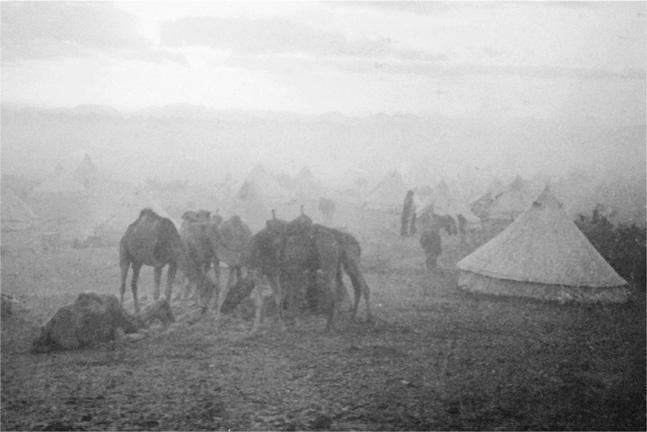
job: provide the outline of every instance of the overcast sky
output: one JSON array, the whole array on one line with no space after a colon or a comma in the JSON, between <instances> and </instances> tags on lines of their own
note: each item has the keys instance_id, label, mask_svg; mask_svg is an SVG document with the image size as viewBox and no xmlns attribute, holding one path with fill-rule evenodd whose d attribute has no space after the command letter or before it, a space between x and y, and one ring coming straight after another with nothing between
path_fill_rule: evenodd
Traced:
<instances>
[{"instance_id":1,"label":"overcast sky","mask_svg":"<svg viewBox=\"0 0 647 432\"><path fill-rule=\"evenodd\" d=\"M528 116L549 119L566 117L614 125L645 123L645 3L455 3L313 3L246 3L128 2L124 3L2 2L2 101L48 106L74 106L78 104L105 104L124 110L176 103L199 104L217 108L283 110L305 113L337 111L352 115L385 112L488 117Z\"/></svg>"}]
</instances>

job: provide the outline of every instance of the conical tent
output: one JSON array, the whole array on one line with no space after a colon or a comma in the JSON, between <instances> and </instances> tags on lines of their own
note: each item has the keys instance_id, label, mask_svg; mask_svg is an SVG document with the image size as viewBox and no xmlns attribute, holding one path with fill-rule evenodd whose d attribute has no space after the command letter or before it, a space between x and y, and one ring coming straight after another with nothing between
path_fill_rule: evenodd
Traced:
<instances>
[{"instance_id":1,"label":"conical tent","mask_svg":"<svg viewBox=\"0 0 647 432\"><path fill-rule=\"evenodd\" d=\"M366 204L372 207L381 208L394 208L401 209L404 199L408 189L402 177L398 171L391 171L385 175L385 176L375 188L370 193L366 200Z\"/></svg>"},{"instance_id":2,"label":"conical tent","mask_svg":"<svg viewBox=\"0 0 647 432\"><path fill-rule=\"evenodd\" d=\"M495 198L502 194L506 190L501 180L497 178L495 178L485 192L470 204L470 208L475 215L481 219L487 219L489 212L495 201Z\"/></svg>"},{"instance_id":3,"label":"conical tent","mask_svg":"<svg viewBox=\"0 0 647 432\"><path fill-rule=\"evenodd\" d=\"M82 161L78 165L74 171L74 175L75 179L86 187L89 187L93 185L98 181L99 177L99 171L98 169L88 154L86 153Z\"/></svg>"},{"instance_id":4,"label":"conical tent","mask_svg":"<svg viewBox=\"0 0 647 432\"><path fill-rule=\"evenodd\" d=\"M117 240L121 238L128 226L138 218L142 209L146 208L150 208L156 213L161 216L171 219L177 228L179 227L178 221L174 220L160 203L158 199L140 189L132 193L124 193L123 195L115 197L112 203L105 202L101 207L105 207L107 210L99 209L94 209L97 214L97 222L93 228L92 234L110 240Z\"/></svg>"},{"instance_id":5,"label":"conical tent","mask_svg":"<svg viewBox=\"0 0 647 432\"><path fill-rule=\"evenodd\" d=\"M533 191L532 185L526 181L517 176L507 190L494 197L494 201L491 205L488 211L488 219L495 219L512 221L524 211L532 201L537 192Z\"/></svg>"},{"instance_id":6,"label":"conical tent","mask_svg":"<svg viewBox=\"0 0 647 432\"><path fill-rule=\"evenodd\" d=\"M22 200L11 190L3 188L1 198L0 196L1 210L1 230L4 232L27 230L33 228L36 220L36 216L29 206Z\"/></svg>"},{"instance_id":7,"label":"conical tent","mask_svg":"<svg viewBox=\"0 0 647 432\"><path fill-rule=\"evenodd\" d=\"M243 182L238 191L237 198L241 200L248 201L281 202L291 199L288 191L279 184L278 180L269 173L261 166L255 166Z\"/></svg>"},{"instance_id":8,"label":"conical tent","mask_svg":"<svg viewBox=\"0 0 647 432\"><path fill-rule=\"evenodd\" d=\"M432 204L434 213L440 215L449 215L456 218L459 214L466 218L469 222L474 223L478 222L479 218L473 214L466 201L461 198L459 193L450 189L450 188L443 179L433 190L430 204ZM418 210L421 214L426 209L422 208Z\"/></svg>"},{"instance_id":9,"label":"conical tent","mask_svg":"<svg viewBox=\"0 0 647 432\"><path fill-rule=\"evenodd\" d=\"M35 198L46 198L69 197L82 197L87 195L87 190L85 186L75 179L74 174L62 171L58 169L53 176L47 178L33 189L31 195Z\"/></svg>"},{"instance_id":10,"label":"conical tent","mask_svg":"<svg viewBox=\"0 0 647 432\"><path fill-rule=\"evenodd\" d=\"M550 300L572 300L586 302L625 302L627 297L624 287L626 283L596 250L566 214L562 205L547 187L524 213L496 237L456 264L462 272L458 283L460 288L473 292L499 295L529 297Z\"/></svg>"},{"instance_id":11,"label":"conical tent","mask_svg":"<svg viewBox=\"0 0 647 432\"><path fill-rule=\"evenodd\" d=\"M293 180L293 190L296 196L302 200L305 199L317 199L324 193L324 189L312 173L308 167L304 167Z\"/></svg>"}]
</instances>

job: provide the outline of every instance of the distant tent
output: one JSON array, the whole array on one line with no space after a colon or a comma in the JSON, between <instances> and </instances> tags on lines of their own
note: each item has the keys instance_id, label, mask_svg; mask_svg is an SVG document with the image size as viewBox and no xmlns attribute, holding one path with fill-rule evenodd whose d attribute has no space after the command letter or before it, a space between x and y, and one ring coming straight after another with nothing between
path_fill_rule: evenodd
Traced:
<instances>
[{"instance_id":1,"label":"distant tent","mask_svg":"<svg viewBox=\"0 0 647 432\"><path fill-rule=\"evenodd\" d=\"M317 199L325 192L323 187L316 179L308 167L304 167L297 175L294 179L292 189L295 195L301 200L308 199L312 200Z\"/></svg>"},{"instance_id":2,"label":"distant tent","mask_svg":"<svg viewBox=\"0 0 647 432\"><path fill-rule=\"evenodd\" d=\"M604 259L569 218L560 203L547 187L525 212L496 237L457 263L457 267L462 271L458 283L459 287L472 292L498 295L527 297L551 300L572 300L584 302L625 302L627 297L624 287L626 283Z\"/></svg>"},{"instance_id":3,"label":"distant tent","mask_svg":"<svg viewBox=\"0 0 647 432\"><path fill-rule=\"evenodd\" d=\"M394 170L387 173L377 186L372 190L364 202L370 207L377 208L385 208L396 209L400 211L406 194L408 189L402 177L398 171Z\"/></svg>"},{"instance_id":4,"label":"distant tent","mask_svg":"<svg viewBox=\"0 0 647 432\"><path fill-rule=\"evenodd\" d=\"M1 209L1 228L2 232L22 231L30 229L34 227L36 220L36 216L29 206L12 191L13 190L2 188L2 196L0 197Z\"/></svg>"},{"instance_id":5,"label":"distant tent","mask_svg":"<svg viewBox=\"0 0 647 432\"><path fill-rule=\"evenodd\" d=\"M471 212L482 220L488 219L490 209L495 202L495 198L505 191L505 187L499 178L495 178L485 192L477 199L471 202L470 206Z\"/></svg>"},{"instance_id":6,"label":"distant tent","mask_svg":"<svg viewBox=\"0 0 647 432\"><path fill-rule=\"evenodd\" d=\"M99 179L99 170L93 162L88 154L86 153L83 159L79 164L74 171L74 178L86 187L94 186Z\"/></svg>"},{"instance_id":7,"label":"distant tent","mask_svg":"<svg viewBox=\"0 0 647 432\"><path fill-rule=\"evenodd\" d=\"M64 170L61 166L57 166L55 172L33 188L29 196L30 204L36 213L41 217L40 221L43 229L48 232L58 232L63 240L69 240L76 237L81 233L87 230L91 221L88 217L91 198L89 191L85 186L75 179L72 172Z\"/></svg>"},{"instance_id":8,"label":"distant tent","mask_svg":"<svg viewBox=\"0 0 647 432\"><path fill-rule=\"evenodd\" d=\"M118 241L124 233L127 227L138 218L142 209L146 208L150 208L156 213L161 216L171 219L178 229L179 227L178 221L171 217L171 216L161 204L159 200L150 194L141 190L138 190L132 193L126 193L116 198L114 202L104 212L100 213L92 230L92 234L113 241Z\"/></svg>"},{"instance_id":9,"label":"distant tent","mask_svg":"<svg viewBox=\"0 0 647 432\"><path fill-rule=\"evenodd\" d=\"M479 223L479 218L474 215L466 202L463 200L458 192L452 191L445 181L443 179L437 186L433 188L424 187L419 189L419 202L417 206L417 215L421 216L428 211L438 215L448 215L456 218L460 213L469 223Z\"/></svg>"},{"instance_id":10,"label":"distant tent","mask_svg":"<svg viewBox=\"0 0 647 432\"><path fill-rule=\"evenodd\" d=\"M238 189L237 198L246 201L252 201L257 200L267 202L279 202L288 200L292 197L289 192L279 184L278 180L269 173L261 166L256 165Z\"/></svg>"},{"instance_id":11,"label":"distant tent","mask_svg":"<svg viewBox=\"0 0 647 432\"><path fill-rule=\"evenodd\" d=\"M494 197L494 201L491 205L488 211L488 219L493 219L511 221L520 215L530 204L538 192L532 187L531 183L524 180L517 176L510 185L507 190Z\"/></svg>"},{"instance_id":12,"label":"distant tent","mask_svg":"<svg viewBox=\"0 0 647 432\"><path fill-rule=\"evenodd\" d=\"M35 198L47 198L70 197L81 197L86 196L88 191L85 186L75 179L74 173L65 172L57 166L57 169L53 175L45 179L32 190L31 196Z\"/></svg>"},{"instance_id":13,"label":"distant tent","mask_svg":"<svg viewBox=\"0 0 647 432\"><path fill-rule=\"evenodd\" d=\"M298 206L291 193L279 184L278 180L261 166L255 166L238 189L236 197L228 208L224 211L229 214L237 214L254 230L262 228L271 216L271 210L275 209L278 216L286 219L298 215Z\"/></svg>"}]
</instances>

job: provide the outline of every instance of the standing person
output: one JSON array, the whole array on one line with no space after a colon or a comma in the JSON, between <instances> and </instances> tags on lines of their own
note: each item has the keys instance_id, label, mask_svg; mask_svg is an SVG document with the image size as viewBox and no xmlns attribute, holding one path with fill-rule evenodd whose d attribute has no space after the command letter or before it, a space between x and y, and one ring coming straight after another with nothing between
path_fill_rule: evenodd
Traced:
<instances>
[{"instance_id":1,"label":"standing person","mask_svg":"<svg viewBox=\"0 0 647 432\"><path fill-rule=\"evenodd\" d=\"M409 225L412 224L412 220L415 216L415 211L413 199L414 190L409 190L405 196L401 218L401 237L407 237L411 235L416 231L414 225L410 230Z\"/></svg>"},{"instance_id":2,"label":"standing person","mask_svg":"<svg viewBox=\"0 0 647 432\"><path fill-rule=\"evenodd\" d=\"M426 271L434 271L437 267L437 259L442 253L442 240L437 230L426 230L421 234L420 243L426 255Z\"/></svg>"}]
</instances>

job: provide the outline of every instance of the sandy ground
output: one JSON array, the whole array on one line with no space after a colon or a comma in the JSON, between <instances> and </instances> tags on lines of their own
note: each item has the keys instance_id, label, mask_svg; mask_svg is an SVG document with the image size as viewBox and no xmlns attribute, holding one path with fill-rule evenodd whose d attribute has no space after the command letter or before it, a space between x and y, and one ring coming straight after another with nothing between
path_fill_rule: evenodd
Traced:
<instances>
[{"instance_id":1,"label":"sandy ground","mask_svg":"<svg viewBox=\"0 0 647 432\"><path fill-rule=\"evenodd\" d=\"M437 273L425 274L422 254L416 239L404 239L386 232L375 242L363 245L365 275L372 291L371 303L376 319L373 324L364 322L364 303L360 304L360 320L351 324L345 311L338 314L334 331L326 333L324 317L301 317L296 330L282 332L268 319L257 334L250 335L246 309L216 325L212 315L190 325L184 318L192 312L190 303L174 302L173 307L180 320L166 330L154 328L150 337L136 343L114 344L71 352L32 355L28 350L40 324L83 291L118 294L119 278L116 249L64 249L52 255L9 251L2 256L2 293L13 295L19 302L12 315L2 316L2 430L193 430L210 429L277 430L327 429L347 430L566 429L645 429L645 294L634 294L629 304L619 306L563 305L513 299L475 297L456 289L455 262L475 247L474 241L462 244L455 239L448 240ZM140 293L152 293L152 269L142 270ZM127 308L132 311L129 292Z\"/></svg>"}]
</instances>

